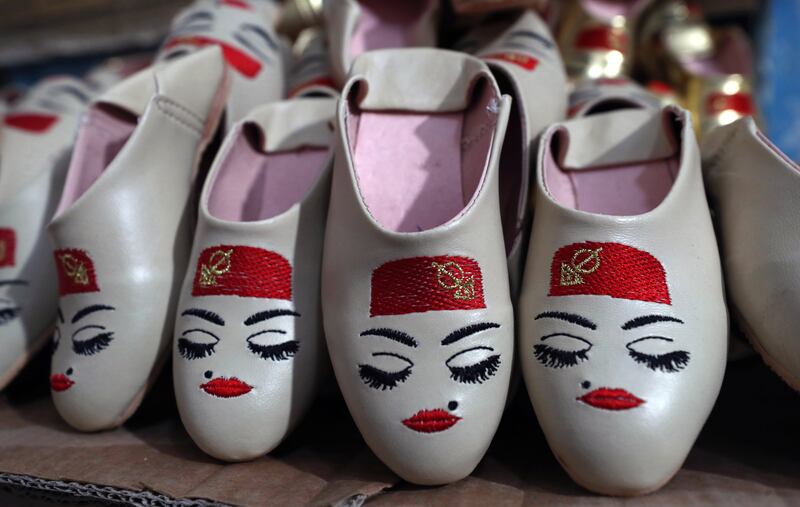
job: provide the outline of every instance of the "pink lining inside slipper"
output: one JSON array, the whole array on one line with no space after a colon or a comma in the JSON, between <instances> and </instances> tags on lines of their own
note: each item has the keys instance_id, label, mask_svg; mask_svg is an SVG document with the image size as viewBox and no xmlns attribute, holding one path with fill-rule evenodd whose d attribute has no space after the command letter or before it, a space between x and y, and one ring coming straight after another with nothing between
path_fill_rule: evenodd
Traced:
<instances>
[{"instance_id":1,"label":"pink lining inside slipper","mask_svg":"<svg viewBox=\"0 0 800 507\"><path fill-rule=\"evenodd\" d=\"M372 50L414 46L416 32L418 23L426 11L430 8L431 0L404 0L400 1L374 0L359 0L361 12L350 42L350 56L354 58L364 52Z\"/></svg>"},{"instance_id":2,"label":"pink lining inside slipper","mask_svg":"<svg viewBox=\"0 0 800 507\"><path fill-rule=\"evenodd\" d=\"M350 101L351 110L348 116L348 134L355 171L361 195L366 206L375 220L387 229L399 232L415 232L430 229L449 221L463 210L477 190L486 166L496 121L496 113L488 111L490 102L496 100L490 86L480 86L475 99L465 111L444 113L426 113L383 111L361 111Z\"/></svg>"},{"instance_id":3,"label":"pink lining inside slipper","mask_svg":"<svg viewBox=\"0 0 800 507\"><path fill-rule=\"evenodd\" d=\"M264 220L280 215L304 199L325 169L330 152L327 148L309 147L268 153L261 151L260 130L255 125L249 124L238 130L234 143L222 162L222 166L209 193L208 210L211 215L222 220L237 221L255 221Z\"/></svg>"},{"instance_id":4,"label":"pink lining inside slipper","mask_svg":"<svg viewBox=\"0 0 800 507\"><path fill-rule=\"evenodd\" d=\"M557 152L561 133L555 133L550 141L552 146L544 154L544 182L549 193L559 203L570 208L591 213L619 216L633 216L648 212L656 208L669 193L676 179L680 163L680 147L673 157L618 165L576 170L566 170L561 167L552 154Z\"/></svg>"},{"instance_id":5,"label":"pink lining inside slipper","mask_svg":"<svg viewBox=\"0 0 800 507\"><path fill-rule=\"evenodd\" d=\"M95 183L124 146L132 134L138 121L135 116L116 108L102 106L90 109L85 118L78 134L60 203L55 216L59 215L73 204Z\"/></svg>"}]
</instances>

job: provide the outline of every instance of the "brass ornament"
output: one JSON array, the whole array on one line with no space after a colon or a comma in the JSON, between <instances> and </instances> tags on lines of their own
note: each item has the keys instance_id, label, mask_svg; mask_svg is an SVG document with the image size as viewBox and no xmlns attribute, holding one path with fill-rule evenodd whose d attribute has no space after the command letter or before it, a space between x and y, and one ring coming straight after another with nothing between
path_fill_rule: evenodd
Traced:
<instances>
[{"instance_id":1,"label":"brass ornament","mask_svg":"<svg viewBox=\"0 0 800 507\"><path fill-rule=\"evenodd\" d=\"M59 258L67 277L71 279L75 284L82 285L89 285L89 278L87 269L84 263L75 258L72 254L62 254Z\"/></svg>"},{"instance_id":2,"label":"brass ornament","mask_svg":"<svg viewBox=\"0 0 800 507\"><path fill-rule=\"evenodd\" d=\"M202 264L200 271L200 277L199 284L204 287L217 286L217 277L229 272L231 268L231 257L233 249L228 250L217 250L210 256L208 264Z\"/></svg>"},{"instance_id":3,"label":"brass ornament","mask_svg":"<svg viewBox=\"0 0 800 507\"><path fill-rule=\"evenodd\" d=\"M453 261L449 261L442 264L434 261L431 266L437 270L437 283L444 289L453 291L453 298L459 300L472 300L476 297L474 285L474 277L471 275L466 275L462 267L457 263Z\"/></svg>"},{"instance_id":4,"label":"brass ornament","mask_svg":"<svg viewBox=\"0 0 800 507\"><path fill-rule=\"evenodd\" d=\"M573 255L570 264L561 262L560 286L573 286L585 283L584 276L594 273L600 268L601 262L600 253L603 247L595 249L581 249L576 251Z\"/></svg>"}]
</instances>

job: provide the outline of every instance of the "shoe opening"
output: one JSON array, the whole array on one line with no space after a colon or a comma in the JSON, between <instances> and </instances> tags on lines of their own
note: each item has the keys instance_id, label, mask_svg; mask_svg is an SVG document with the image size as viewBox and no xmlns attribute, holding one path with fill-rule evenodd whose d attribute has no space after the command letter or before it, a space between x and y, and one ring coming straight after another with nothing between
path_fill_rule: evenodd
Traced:
<instances>
[{"instance_id":1,"label":"shoe opening","mask_svg":"<svg viewBox=\"0 0 800 507\"><path fill-rule=\"evenodd\" d=\"M296 204L303 201L324 171L330 156L330 149L321 147L301 147L294 149L267 152L262 149L264 145L262 129L253 123L246 123L234 133L235 139L225 155L208 196L208 210L211 215L222 220L244 222L266 220L283 214Z\"/></svg>"},{"instance_id":2,"label":"shoe opening","mask_svg":"<svg viewBox=\"0 0 800 507\"><path fill-rule=\"evenodd\" d=\"M96 182L126 144L137 125L137 116L123 109L107 104L101 104L89 110L79 130L60 203L55 215L57 217L76 202Z\"/></svg>"},{"instance_id":3,"label":"shoe opening","mask_svg":"<svg viewBox=\"0 0 800 507\"><path fill-rule=\"evenodd\" d=\"M476 193L486 169L497 120L498 97L487 79L483 77L476 80L470 92L466 108L459 111L439 113L407 111L363 110L357 105L360 83L355 85L347 98L349 111L347 117L348 143L361 196L366 207L375 220L384 228L398 232L415 232L427 230L446 223L463 211Z\"/></svg>"},{"instance_id":4,"label":"shoe opening","mask_svg":"<svg viewBox=\"0 0 800 507\"><path fill-rule=\"evenodd\" d=\"M550 146L544 153L543 170L544 186L553 199L565 207L592 213L620 216L639 215L655 209L668 195L677 177L680 165L683 121L672 109L652 112L637 110L621 111L568 122L549 139Z\"/></svg>"},{"instance_id":5,"label":"shoe opening","mask_svg":"<svg viewBox=\"0 0 800 507\"><path fill-rule=\"evenodd\" d=\"M350 55L352 59L365 52L380 49L417 46L415 41L417 37L418 25L427 11L432 8L433 0L408 0L398 1L376 0L359 0L360 16L350 41Z\"/></svg>"}]
</instances>

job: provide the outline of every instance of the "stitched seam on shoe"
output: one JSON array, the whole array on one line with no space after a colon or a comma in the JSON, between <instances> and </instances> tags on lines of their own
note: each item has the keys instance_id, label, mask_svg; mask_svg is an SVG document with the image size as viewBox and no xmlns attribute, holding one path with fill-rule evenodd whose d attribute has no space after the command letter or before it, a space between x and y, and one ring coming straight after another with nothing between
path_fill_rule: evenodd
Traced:
<instances>
[{"instance_id":1,"label":"stitched seam on shoe","mask_svg":"<svg viewBox=\"0 0 800 507\"><path fill-rule=\"evenodd\" d=\"M190 110L165 97L160 97L155 100L155 105L166 115L181 125L187 128L193 132L201 135L203 131L203 126L204 122L194 113Z\"/></svg>"},{"instance_id":2,"label":"stitched seam on shoe","mask_svg":"<svg viewBox=\"0 0 800 507\"><path fill-rule=\"evenodd\" d=\"M731 143L741 129L739 128L735 128L730 131L717 146L717 148L706 163L707 165L707 171L712 169L718 165L724 157L726 152L725 148Z\"/></svg>"}]
</instances>

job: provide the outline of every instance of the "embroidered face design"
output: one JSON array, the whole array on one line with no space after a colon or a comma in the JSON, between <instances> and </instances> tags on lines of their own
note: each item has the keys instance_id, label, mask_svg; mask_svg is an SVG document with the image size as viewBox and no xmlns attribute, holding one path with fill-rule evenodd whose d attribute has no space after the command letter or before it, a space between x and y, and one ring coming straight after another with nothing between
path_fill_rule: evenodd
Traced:
<instances>
[{"instance_id":1,"label":"embroidered face design","mask_svg":"<svg viewBox=\"0 0 800 507\"><path fill-rule=\"evenodd\" d=\"M374 398L393 405L386 425L402 424L406 431L425 434L441 433L463 424L480 424L473 398L483 384L491 382L503 364L503 354L494 345L494 337L501 325L486 317L482 272L476 260L460 256L414 257L390 262L377 268L372 274L369 327L363 330L358 338L361 360L355 367L363 388L375 394ZM438 326L429 324L438 320Z\"/></svg>"},{"instance_id":2,"label":"embroidered face design","mask_svg":"<svg viewBox=\"0 0 800 507\"><path fill-rule=\"evenodd\" d=\"M12 276L4 276L4 272L16 266L16 234L13 228L0 228L0 278L0 287L3 291L3 295L0 298L0 326L4 326L17 319L20 315L21 309L16 301L17 299L8 294L13 288L24 287L28 285L28 281Z\"/></svg>"},{"instance_id":3,"label":"embroidered face design","mask_svg":"<svg viewBox=\"0 0 800 507\"><path fill-rule=\"evenodd\" d=\"M88 253L77 249L62 249L54 252L59 282L59 294L62 298L62 307L58 311L58 319L53 338L54 370L63 370L54 372L50 377L51 389L58 394L70 389L76 385L79 368L86 364L78 358L88 358L102 353L111 346L115 339L115 333L110 327L108 316L117 309L107 304L95 303L82 304L73 299L65 298L69 295L100 292L93 262Z\"/></svg>"},{"instance_id":4,"label":"embroidered face design","mask_svg":"<svg viewBox=\"0 0 800 507\"><path fill-rule=\"evenodd\" d=\"M220 46L227 62L239 76L249 80L259 77L265 64L276 63L272 61L279 57L279 50L275 34L268 29L255 7L245 0L219 0L216 6L210 5L190 10L176 20L171 35L162 49L162 58L169 59L182 55L196 48L214 44Z\"/></svg>"},{"instance_id":5,"label":"embroidered face design","mask_svg":"<svg viewBox=\"0 0 800 507\"><path fill-rule=\"evenodd\" d=\"M651 393L654 379L676 375L689 366L692 354L687 349L685 323L673 310L665 272L660 262L649 253L623 244L586 242L561 247L553 256L549 291L544 310L532 317L537 323L537 337L531 352L540 366L555 373L568 371L573 386L564 390L576 402L588 408L603 411L622 411L639 410L653 402L658 408L659 400L642 393L642 388Z\"/></svg>"},{"instance_id":6,"label":"embroidered face design","mask_svg":"<svg viewBox=\"0 0 800 507\"><path fill-rule=\"evenodd\" d=\"M255 386L239 377L249 373L232 371L214 376L214 365L226 370L236 370L237 362L215 361L214 355L218 348L225 347L231 351L226 357L236 355L248 359L256 359L265 364L289 361L300 351L300 342L294 339L294 321L302 316L292 307L292 268L285 258L271 251L247 246L223 245L205 249L199 257L192 290L195 306L181 311L181 331L176 342L178 354L186 360L205 364L209 368L203 372L204 381L198 388L208 395L217 398L232 398L248 395ZM231 311L230 305L201 305L201 296L235 296L241 298L254 298L258 300L252 311ZM238 304L237 309L249 306Z\"/></svg>"},{"instance_id":7,"label":"embroidered face design","mask_svg":"<svg viewBox=\"0 0 800 507\"><path fill-rule=\"evenodd\" d=\"M3 118L4 127L13 131L33 135L41 135L50 132L58 123L61 115L68 112L73 114L86 106L91 99L85 90L66 79L53 79L52 82L47 82L32 91L31 96L23 99L21 104Z\"/></svg>"},{"instance_id":8,"label":"embroidered face design","mask_svg":"<svg viewBox=\"0 0 800 507\"><path fill-rule=\"evenodd\" d=\"M312 287L312 294L295 293L293 267L283 255L266 249L242 245L217 245L203 249L195 262L190 296L182 299L177 321L173 356L177 399L187 430L202 447L215 456L230 456L230 452L253 453L264 452L282 439L294 418L310 400L318 368L320 331L318 327L318 286ZM224 434L219 431L220 426L232 429Z\"/></svg>"}]
</instances>

